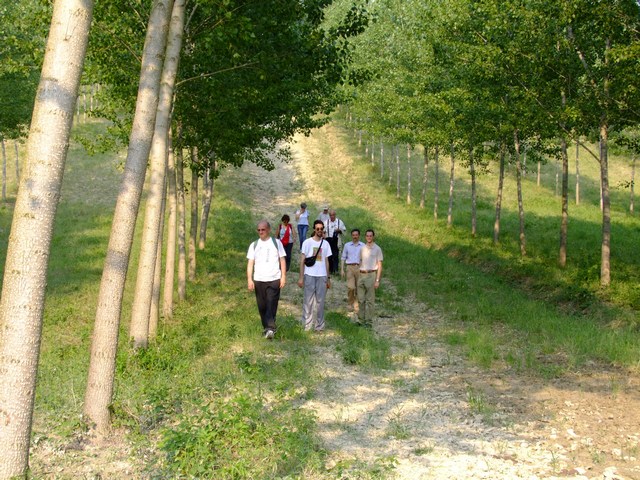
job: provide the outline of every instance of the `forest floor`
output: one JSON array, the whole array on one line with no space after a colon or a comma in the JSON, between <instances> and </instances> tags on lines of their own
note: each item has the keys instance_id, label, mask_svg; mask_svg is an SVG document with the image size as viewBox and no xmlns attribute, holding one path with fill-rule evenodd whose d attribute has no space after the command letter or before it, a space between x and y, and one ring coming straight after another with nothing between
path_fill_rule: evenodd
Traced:
<instances>
[{"instance_id":1,"label":"forest floor","mask_svg":"<svg viewBox=\"0 0 640 480\"><path fill-rule=\"evenodd\" d=\"M383 273L383 287L391 300L379 303L373 332L390 342L394 368L372 371L346 364L336 349L342 339L330 323L314 344L313 358L322 378L314 395L300 406L316 413L319 435L328 454L329 478L366 478L348 475L360 468L372 473L368 478L437 479L640 479L640 380L637 375L593 364L551 381L516 372L498 363L488 369L477 367L464 358L463 353L441 341L448 322L446 314L410 298L400 298ZM302 200L318 205L331 200L331 192L319 188L321 176L349 175L352 160L338 138L336 127L328 125L308 137L299 136L292 145L293 163L279 164L272 173L248 164L233 176L243 176L254 200L255 216L278 220L285 211L291 215ZM132 450L123 432L117 432L108 439L88 439L61 449L44 439L34 438L31 465L46 478L139 478L144 458L132 458ZM302 292L297 286L297 267L292 268L280 302L281 314L300 316ZM346 283L336 277L327 297L327 310L346 314ZM384 218L385 206L369 194L367 209ZM330 145L331 159L324 153L327 141ZM298 251L294 248L294 265Z\"/></svg>"}]
</instances>

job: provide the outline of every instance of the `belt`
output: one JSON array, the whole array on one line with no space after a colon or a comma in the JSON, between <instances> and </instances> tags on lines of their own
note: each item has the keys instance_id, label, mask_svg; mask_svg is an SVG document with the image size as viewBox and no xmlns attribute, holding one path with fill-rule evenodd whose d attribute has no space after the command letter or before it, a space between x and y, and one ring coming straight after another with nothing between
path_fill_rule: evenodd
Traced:
<instances>
[{"instance_id":1,"label":"belt","mask_svg":"<svg viewBox=\"0 0 640 480\"><path fill-rule=\"evenodd\" d=\"M360 270L360 273L372 273L377 271L377 269L373 269L375 270Z\"/></svg>"},{"instance_id":2,"label":"belt","mask_svg":"<svg viewBox=\"0 0 640 480\"><path fill-rule=\"evenodd\" d=\"M348 263L345 265L350 266L359 266L359 263Z\"/></svg>"}]
</instances>

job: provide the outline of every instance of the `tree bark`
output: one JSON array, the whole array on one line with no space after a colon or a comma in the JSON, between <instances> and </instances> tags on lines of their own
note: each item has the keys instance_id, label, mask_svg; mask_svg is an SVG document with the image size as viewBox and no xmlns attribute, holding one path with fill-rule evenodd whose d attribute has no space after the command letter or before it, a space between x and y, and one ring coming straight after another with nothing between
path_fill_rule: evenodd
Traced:
<instances>
[{"instance_id":1,"label":"tree bark","mask_svg":"<svg viewBox=\"0 0 640 480\"><path fill-rule=\"evenodd\" d=\"M173 301L175 270L176 245L177 211L176 177L175 160L175 156L172 144L171 131L169 137L167 167L167 174L168 220L165 262L165 272L163 298L163 315L165 320L173 318Z\"/></svg>"},{"instance_id":2,"label":"tree bark","mask_svg":"<svg viewBox=\"0 0 640 480\"><path fill-rule=\"evenodd\" d=\"M454 182L455 160L455 148L453 143L451 144L450 167L450 173L449 196L448 208L447 223L447 227L452 227L452 219L454 195Z\"/></svg>"},{"instance_id":3,"label":"tree bark","mask_svg":"<svg viewBox=\"0 0 640 480\"><path fill-rule=\"evenodd\" d=\"M178 297L180 301L186 300L186 224L184 178L184 170L183 151L181 147L176 150L176 182L177 204L177 221L178 229L177 233L178 257Z\"/></svg>"},{"instance_id":4,"label":"tree bark","mask_svg":"<svg viewBox=\"0 0 640 480\"><path fill-rule=\"evenodd\" d=\"M579 140L576 140L576 144L575 167L575 177L576 175L575 182L575 199L576 205L580 205L580 179L579 156Z\"/></svg>"},{"instance_id":5,"label":"tree bark","mask_svg":"<svg viewBox=\"0 0 640 480\"><path fill-rule=\"evenodd\" d=\"M539 187L541 183L541 161L538 161L537 164L537 186Z\"/></svg>"},{"instance_id":6,"label":"tree bark","mask_svg":"<svg viewBox=\"0 0 640 480\"><path fill-rule=\"evenodd\" d=\"M384 177L384 144L381 138L380 145L380 178L383 179Z\"/></svg>"},{"instance_id":7,"label":"tree bark","mask_svg":"<svg viewBox=\"0 0 640 480\"><path fill-rule=\"evenodd\" d=\"M434 186L434 221L437 221L438 217L439 188L439 147L436 145L435 150L434 167L435 171L434 180L435 185Z\"/></svg>"},{"instance_id":8,"label":"tree bark","mask_svg":"<svg viewBox=\"0 0 640 480\"><path fill-rule=\"evenodd\" d=\"M504 179L505 165L506 149L504 144L501 144L500 149L499 168L498 189L496 198L494 227L493 238L493 243L497 245L499 242L501 212L503 196Z\"/></svg>"},{"instance_id":9,"label":"tree bark","mask_svg":"<svg viewBox=\"0 0 640 480\"><path fill-rule=\"evenodd\" d=\"M160 226L158 234L156 261L154 269L154 275L150 310L149 321L149 330L148 337L150 341L156 340L160 314L160 307L159 303L161 286L162 252L164 227L164 223L166 202L166 192L167 178L165 174L164 181L160 220Z\"/></svg>"},{"instance_id":10,"label":"tree bark","mask_svg":"<svg viewBox=\"0 0 640 480\"><path fill-rule=\"evenodd\" d=\"M634 213L634 191L635 175L636 157L635 153L632 153L631 165L630 184L630 199L629 210L631 215L635 214Z\"/></svg>"},{"instance_id":11,"label":"tree bark","mask_svg":"<svg viewBox=\"0 0 640 480\"><path fill-rule=\"evenodd\" d=\"M561 202L562 206L561 217L560 240L559 257L559 264L562 268L566 266L567 252L568 224L568 181L569 171L568 160L567 143L564 137L561 140L562 173L562 195Z\"/></svg>"},{"instance_id":12,"label":"tree bark","mask_svg":"<svg viewBox=\"0 0 640 480\"><path fill-rule=\"evenodd\" d=\"M0 138L0 143L2 154L2 200L4 202L6 202L7 196L6 197L7 175L7 164L6 149L5 142L4 138Z\"/></svg>"},{"instance_id":13,"label":"tree bark","mask_svg":"<svg viewBox=\"0 0 640 480\"><path fill-rule=\"evenodd\" d=\"M600 282L601 286L606 287L610 286L610 253L611 231L610 204L609 188L608 169L608 126L606 122L606 117L604 117L600 126L600 170L601 182L602 228L601 261L601 269Z\"/></svg>"},{"instance_id":14,"label":"tree bark","mask_svg":"<svg viewBox=\"0 0 640 480\"><path fill-rule=\"evenodd\" d=\"M108 430L111 424L109 407L112 401L119 327L123 295L137 216L145 178L146 168L152 141L160 86L160 79L170 15L173 4L173 0L163 1L159 0L154 3L151 12L144 45L137 101L122 182L116 204L106 259L101 281L92 342L90 362L83 414L101 431Z\"/></svg>"},{"instance_id":15,"label":"tree bark","mask_svg":"<svg viewBox=\"0 0 640 480\"><path fill-rule=\"evenodd\" d=\"M189 251L188 277L190 281L194 281L196 277L196 254L197 256L196 248L198 232L198 198L199 194L198 187L199 180L198 169L194 167L199 163L198 156L197 147L192 147L191 152L191 187L190 194L191 208L190 213L191 217L190 222Z\"/></svg>"},{"instance_id":16,"label":"tree bark","mask_svg":"<svg viewBox=\"0 0 640 480\"><path fill-rule=\"evenodd\" d=\"M396 150L395 154L396 158L396 198L400 199L400 160L399 149L399 145L396 145Z\"/></svg>"},{"instance_id":17,"label":"tree bark","mask_svg":"<svg viewBox=\"0 0 640 480\"><path fill-rule=\"evenodd\" d=\"M406 202L407 204L411 204L411 147L408 143L407 146L407 193Z\"/></svg>"},{"instance_id":18,"label":"tree bark","mask_svg":"<svg viewBox=\"0 0 640 480\"><path fill-rule=\"evenodd\" d=\"M201 251L205 248L206 236L208 221L215 183L216 161L214 160L211 167L208 168L206 178L208 178L204 194L200 226L199 247Z\"/></svg>"},{"instance_id":19,"label":"tree bark","mask_svg":"<svg viewBox=\"0 0 640 480\"><path fill-rule=\"evenodd\" d=\"M0 465L0 479L26 476L42 328L47 272L55 216L58 205L75 104L83 68L93 10L93 0L57 0L54 5L48 39L28 137L25 170L17 196L7 251L0 310L0 443L2 450Z\"/></svg>"},{"instance_id":20,"label":"tree bark","mask_svg":"<svg viewBox=\"0 0 640 480\"><path fill-rule=\"evenodd\" d=\"M172 103L184 28L184 8L185 0L175 0L169 28L165 59L162 71L161 85L150 157L150 169L149 190L146 203L145 215L142 233L141 246L132 310L130 336L135 349L148 347L149 323L157 253L164 193L167 156L168 134L170 126Z\"/></svg>"},{"instance_id":21,"label":"tree bark","mask_svg":"<svg viewBox=\"0 0 640 480\"><path fill-rule=\"evenodd\" d=\"M470 146L469 151L469 168L471 180L471 234L474 239L476 235L477 219L477 195L476 174L473 151L473 150Z\"/></svg>"},{"instance_id":22,"label":"tree bark","mask_svg":"<svg viewBox=\"0 0 640 480\"><path fill-rule=\"evenodd\" d=\"M19 184L20 180L20 161L19 154L18 139L14 140L15 156L15 165L16 179L16 183Z\"/></svg>"},{"instance_id":23,"label":"tree bark","mask_svg":"<svg viewBox=\"0 0 640 480\"><path fill-rule=\"evenodd\" d=\"M420 205L419 205L422 210L425 206L426 196L428 177L428 163L429 159L428 154L428 149L427 145L423 145L424 153L423 160L424 158L423 167L423 172L422 185Z\"/></svg>"},{"instance_id":24,"label":"tree bark","mask_svg":"<svg viewBox=\"0 0 640 480\"><path fill-rule=\"evenodd\" d=\"M518 199L519 229L519 238L521 255L526 257L526 247L525 224L523 203L522 188L521 158L520 149L520 142L518 136L518 131L514 129L514 143L516 166L517 199Z\"/></svg>"}]
</instances>

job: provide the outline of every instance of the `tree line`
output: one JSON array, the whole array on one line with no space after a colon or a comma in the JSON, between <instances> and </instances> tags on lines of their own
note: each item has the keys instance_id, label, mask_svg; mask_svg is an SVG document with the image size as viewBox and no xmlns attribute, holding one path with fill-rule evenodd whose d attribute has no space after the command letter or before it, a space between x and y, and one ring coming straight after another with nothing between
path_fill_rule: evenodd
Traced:
<instances>
[{"instance_id":1,"label":"tree line","mask_svg":"<svg viewBox=\"0 0 640 480\"><path fill-rule=\"evenodd\" d=\"M26 475L52 230L81 85L99 85L90 114L108 120L107 134L78 139L91 151L127 148L98 298L84 406L86 423L100 431L108 431L124 288L145 179L148 185L130 329L131 348L144 350L154 338L160 313L168 318L172 315L175 259L178 250L178 299L186 299L185 271L195 277L198 184L202 178L205 198L200 225L199 249L204 248L211 196L217 172L228 166L240 166L245 160L272 170L275 158L288 158L289 152L280 145L299 131L306 133L325 122L341 97L336 87L344 80L350 52L348 38L364 30L367 22L366 10L354 6L328 28L323 15L331 0L296 1L292 0L161 0L127 1L57 0L53 3L31 0L1 7L6 19L0 31L11 61L0 66L0 81L11 92L28 92L0 122L2 139L27 135L26 153L11 226L0 304L0 442L3 446L0 479ZM192 227L187 248L184 167L191 168ZM166 254L164 298L159 306L162 249ZM163 236L166 215L168 238ZM191 253L187 267L186 249Z\"/></svg>"},{"instance_id":2,"label":"tree line","mask_svg":"<svg viewBox=\"0 0 640 480\"><path fill-rule=\"evenodd\" d=\"M611 213L608 165L611 145L628 150L634 159L640 148L640 93L636 86L640 66L637 61L640 50L640 7L635 0L594 1L578 0L559 2L544 0L444 0L385 0L367 3L374 22L366 31L353 40L353 57L344 91L348 101L348 120L355 129L366 133L372 144L382 143L423 146L426 166L430 155L436 159L444 153L451 158L450 177L453 186L454 162L460 162L470 171L472 235L475 235L476 172L498 157L499 172L493 240L498 244L505 162L511 161L515 165L518 202L520 254L526 255L525 207L521 189L525 159L557 158L562 166L560 185L562 199L558 261L561 266L566 265L569 193L568 144L575 143L600 165L602 223L600 281L603 287L610 285ZM380 170L383 177L385 151L380 150ZM630 209L633 213L633 176L628 185L631 191Z\"/></svg>"}]
</instances>

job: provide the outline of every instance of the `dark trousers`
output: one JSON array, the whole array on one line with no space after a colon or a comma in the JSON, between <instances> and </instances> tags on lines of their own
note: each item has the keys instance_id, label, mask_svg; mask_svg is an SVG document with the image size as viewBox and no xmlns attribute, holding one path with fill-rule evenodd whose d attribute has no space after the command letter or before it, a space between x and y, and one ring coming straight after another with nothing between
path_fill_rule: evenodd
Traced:
<instances>
[{"instance_id":1,"label":"dark trousers","mask_svg":"<svg viewBox=\"0 0 640 480\"><path fill-rule=\"evenodd\" d=\"M288 245L283 245L286 255L286 271L289 271L290 269L291 260L293 244L291 241Z\"/></svg>"},{"instance_id":2,"label":"dark trousers","mask_svg":"<svg viewBox=\"0 0 640 480\"><path fill-rule=\"evenodd\" d=\"M280 297L280 280L274 280L276 281L266 282L254 281L256 299L263 327L266 331L268 329L276 331L276 317L279 299Z\"/></svg>"},{"instance_id":3,"label":"dark trousers","mask_svg":"<svg viewBox=\"0 0 640 480\"><path fill-rule=\"evenodd\" d=\"M331 250L331 257L329 257L329 273L331 274L339 272L339 257L338 238L329 237L325 239L329 243Z\"/></svg>"}]
</instances>

